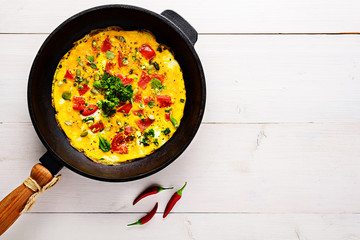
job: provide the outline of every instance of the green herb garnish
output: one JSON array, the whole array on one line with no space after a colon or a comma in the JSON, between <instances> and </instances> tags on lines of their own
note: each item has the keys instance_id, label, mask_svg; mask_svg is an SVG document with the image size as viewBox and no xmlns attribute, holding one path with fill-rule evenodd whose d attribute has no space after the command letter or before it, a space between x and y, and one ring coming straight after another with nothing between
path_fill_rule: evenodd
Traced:
<instances>
[{"instance_id":1,"label":"green herb garnish","mask_svg":"<svg viewBox=\"0 0 360 240\"><path fill-rule=\"evenodd\" d=\"M149 136L153 138L155 135L155 131L152 129L149 130L144 132L143 139L142 137L141 143L145 146L149 146L151 142L149 138Z\"/></svg>"},{"instance_id":2,"label":"green herb garnish","mask_svg":"<svg viewBox=\"0 0 360 240\"><path fill-rule=\"evenodd\" d=\"M163 52L162 51L161 43L157 48L158 53L159 52Z\"/></svg>"},{"instance_id":3,"label":"green herb garnish","mask_svg":"<svg viewBox=\"0 0 360 240\"><path fill-rule=\"evenodd\" d=\"M96 88L101 90L101 93L105 95L105 99L98 102L98 106L102 111L105 116L110 116L115 113L115 109L118 105L120 101L122 102L131 101L133 94L133 90L132 85L125 86L121 81L119 77L111 75L105 72L100 81L94 81L93 86Z\"/></svg>"},{"instance_id":4,"label":"green herb garnish","mask_svg":"<svg viewBox=\"0 0 360 240\"><path fill-rule=\"evenodd\" d=\"M111 148L110 145L109 141L108 141L105 139L98 133L99 141L99 146L102 151L106 152L110 151Z\"/></svg>"},{"instance_id":5,"label":"green herb garnish","mask_svg":"<svg viewBox=\"0 0 360 240\"><path fill-rule=\"evenodd\" d=\"M153 129L149 129L151 130L148 130L147 134L152 137L156 136L155 135L155 131Z\"/></svg>"},{"instance_id":6,"label":"green herb garnish","mask_svg":"<svg viewBox=\"0 0 360 240\"><path fill-rule=\"evenodd\" d=\"M171 132L169 128L167 128L163 131L161 132L164 133L166 135L167 135Z\"/></svg>"}]
</instances>

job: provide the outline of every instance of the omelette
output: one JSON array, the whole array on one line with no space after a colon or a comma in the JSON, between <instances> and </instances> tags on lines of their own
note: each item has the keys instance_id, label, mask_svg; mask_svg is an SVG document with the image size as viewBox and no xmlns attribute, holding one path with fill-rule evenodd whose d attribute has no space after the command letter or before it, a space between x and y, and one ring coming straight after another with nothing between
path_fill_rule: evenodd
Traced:
<instances>
[{"instance_id":1,"label":"omelette","mask_svg":"<svg viewBox=\"0 0 360 240\"><path fill-rule=\"evenodd\" d=\"M167 46L157 42L155 36L148 31L125 31L117 27L107 27L109 28L95 30L76 42L71 50L64 55L58 64L54 76L52 90L53 107L55 108L58 125L64 132L74 148L84 153L87 157L96 162L109 165L116 165L147 156L165 144L173 135L179 126L182 118L186 101L186 91L181 69L173 54Z\"/></svg>"}]
</instances>

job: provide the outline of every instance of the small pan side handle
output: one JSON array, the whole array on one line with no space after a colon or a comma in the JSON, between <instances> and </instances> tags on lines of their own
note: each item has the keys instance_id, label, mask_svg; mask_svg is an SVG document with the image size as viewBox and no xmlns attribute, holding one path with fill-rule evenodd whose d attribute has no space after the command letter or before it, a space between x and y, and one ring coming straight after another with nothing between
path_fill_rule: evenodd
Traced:
<instances>
[{"instance_id":1,"label":"small pan side handle","mask_svg":"<svg viewBox=\"0 0 360 240\"><path fill-rule=\"evenodd\" d=\"M15 222L20 215L30 197L34 192L23 184L22 184L4 198L0 203L0 236ZM32 169L30 174L31 178L35 180L41 188L48 183L54 178L50 171L40 164L36 164Z\"/></svg>"},{"instance_id":2,"label":"small pan side handle","mask_svg":"<svg viewBox=\"0 0 360 240\"><path fill-rule=\"evenodd\" d=\"M166 18L178 27L186 36L192 44L193 45L195 44L198 38L198 34L196 30L182 17L177 13L171 10L165 10L160 14Z\"/></svg>"}]
</instances>

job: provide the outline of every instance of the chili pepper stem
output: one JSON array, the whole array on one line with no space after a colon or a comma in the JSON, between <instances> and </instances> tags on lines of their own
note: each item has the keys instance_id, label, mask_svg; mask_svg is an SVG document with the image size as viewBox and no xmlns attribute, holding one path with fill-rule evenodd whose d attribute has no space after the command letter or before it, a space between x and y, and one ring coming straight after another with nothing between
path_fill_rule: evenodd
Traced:
<instances>
[{"instance_id":1,"label":"chili pepper stem","mask_svg":"<svg viewBox=\"0 0 360 240\"><path fill-rule=\"evenodd\" d=\"M187 182L185 182L184 186L180 189L177 191L177 194L181 196L182 195L182 191L183 191L187 184Z\"/></svg>"},{"instance_id":2,"label":"chili pepper stem","mask_svg":"<svg viewBox=\"0 0 360 240\"><path fill-rule=\"evenodd\" d=\"M140 225L142 225L142 223L139 219L139 221L129 224L126 226Z\"/></svg>"},{"instance_id":3,"label":"chili pepper stem","mask_svg":"<svg viewBox=\"0 0 360 240\"><path fill-rule=\"evenodd\" d=\"M160 187L158 187L158 193L164 190L167 190L175 188L173 187L166 188Z\"/></svg>"}]
</instances>

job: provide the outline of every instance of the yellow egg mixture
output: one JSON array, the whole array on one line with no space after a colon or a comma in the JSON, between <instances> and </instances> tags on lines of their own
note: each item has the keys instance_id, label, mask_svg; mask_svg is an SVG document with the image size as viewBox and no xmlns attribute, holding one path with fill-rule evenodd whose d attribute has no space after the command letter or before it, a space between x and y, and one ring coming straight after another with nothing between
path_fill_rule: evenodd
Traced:
<instances>
[{"instance_id":1,"label":"yellow egg mixture","mask_svg":"<svg viewBox=\"0 0 360 240\"><path fill-rule=\"evenodd\" d=\"M56 118L60 127L65 133L73 147L80 151L95 162L111 165L118 164L148 155L166 143L175 132L182 119L186 100L186 92L181 68L167 47L158 43L153 35L147 31L124 31L116 27L110 27L105 29L96 30L74 43L74 47L64 55L58 65L54 76L52 94L54 107L56 111Z\"/></svg>"}]
</instances>

